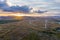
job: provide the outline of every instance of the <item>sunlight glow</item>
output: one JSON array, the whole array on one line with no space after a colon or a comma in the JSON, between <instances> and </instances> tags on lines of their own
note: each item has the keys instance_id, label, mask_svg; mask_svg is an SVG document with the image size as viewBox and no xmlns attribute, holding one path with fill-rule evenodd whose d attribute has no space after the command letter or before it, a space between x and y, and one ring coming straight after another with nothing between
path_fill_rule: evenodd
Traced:
<instances>
[{"instance_id":1,"label":"sunlight glow","mask_svg":"<svg viewBox=\"0 0 60 40\"><path fill-rule=\"evenodd\" d=\"M24 18L23 16L14 16L14 19L16 19L20 20Z\"/></svg>"}]
</instances>

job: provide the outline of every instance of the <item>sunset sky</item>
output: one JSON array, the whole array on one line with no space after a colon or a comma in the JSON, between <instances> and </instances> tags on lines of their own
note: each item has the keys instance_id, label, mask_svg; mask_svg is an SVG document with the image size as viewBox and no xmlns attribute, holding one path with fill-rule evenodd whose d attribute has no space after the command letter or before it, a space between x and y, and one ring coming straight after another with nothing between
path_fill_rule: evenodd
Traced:
<instances>
[{"instance_id":1,"label":"sunset sky","mask_svg":"<svg viewBox=\"0 0 60 40\"><path fill-rule=\"evenodd\" d=\"M60 15L60 0L0 0L0 9L4 10L3 11L16 12L16 11L21 12L30 12L32 10L34 12L38 11L36 12L38 13L43 13L47 12L53 14L51 13ZM31 8L32 8L32 9L31 10ZM44 11L41 11L42 10Z\"/></svg>"},{"instance_id":2,"label":"sunset sky","mask_svg":"<svg viewBox=\"0 0 60 40\"><path fill-rule=\"evenodd\" d=\"M41 7L41 8L50 9L60 9L60 0L7 0L8 5L10 6L19 5L19 6L26 5L34 8L38 8L37 9Z\"/></svg>"},{"instance_id":3,"label":"sunset sky","mask_svg":"<svg viewBox=\"0 0 60 40\"><path fill-rule=\"evenodd\" d=\"M50 9L60 9L60 0L0 0L0 4L1 2L5 2L10 6L18 6L16 5L20 6L24 6L25 5L31 7L35 9L43 9L41 10L45 9L49 10Z\"/></svg>"}]
</instances>

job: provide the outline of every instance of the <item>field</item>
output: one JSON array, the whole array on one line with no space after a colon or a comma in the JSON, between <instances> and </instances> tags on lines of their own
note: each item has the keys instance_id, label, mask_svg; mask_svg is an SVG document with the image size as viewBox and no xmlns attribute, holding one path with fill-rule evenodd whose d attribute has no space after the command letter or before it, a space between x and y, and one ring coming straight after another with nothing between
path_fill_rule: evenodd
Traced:
<instances>
[{"instance_id":1,"label":"field","mask_svg":"<svg viewBox=\"0 0 60 40\"><path fill-rule=\"evenodd\" d=\"M47 18L39 17L24 17L24 19L22 20L0 20L0 40L60 40L60 30L57 30L60 28L60 24L58 22L51 18ZM47 20L47 22L44 21Z\"/></svg>"}]
</instances>

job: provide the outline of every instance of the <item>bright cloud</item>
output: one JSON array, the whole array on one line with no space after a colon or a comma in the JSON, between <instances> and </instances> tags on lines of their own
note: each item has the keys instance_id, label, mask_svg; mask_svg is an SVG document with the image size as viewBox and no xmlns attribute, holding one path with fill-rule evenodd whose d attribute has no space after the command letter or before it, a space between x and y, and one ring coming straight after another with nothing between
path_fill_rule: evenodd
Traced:
<instances>
[{"instance_id":1,"label":"bright cloud","mask_svg":"<svg viewBox=\"0 0 60 40\"><path fill-rule=\"evenodd\" d=\"M26 1L18 0L19 1L15 0L7 0L7 4L10 6L18 5L22 6L20 5L27 5L29 3L24 2Z\"/></svg>"},{"instance_id":2,"label":"bright cloud","mask_svg":"<svg viewBox=\"0 0 60 40\"><path fill-rule=\"evenodd\" d=\"M60 0L56 0L54 1L60 3Z\"/></svg>"},{"instance_id":3,"label":"bright cloud","mask_svg":"<svg viewBox=\"0 0 60 40\"><path fill-rule=\"evenodd\" d=\"M7 4L10 6L19 5L19 6L26 5L32 7L39 8L37 7L42 7L48 9L52 8L50 9L55 8L60 8L59 4L60 6L60 0L7 0Z\"/></svg>"}]
</instances>

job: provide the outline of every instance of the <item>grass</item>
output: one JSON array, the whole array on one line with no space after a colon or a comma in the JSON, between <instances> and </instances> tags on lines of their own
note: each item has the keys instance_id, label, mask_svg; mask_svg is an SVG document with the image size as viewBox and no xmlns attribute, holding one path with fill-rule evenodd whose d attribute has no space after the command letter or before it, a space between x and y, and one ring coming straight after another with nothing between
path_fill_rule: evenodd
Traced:
<instances>
[{"instance_id":1,"label":"grass","mask_svg":"<svg viewBox=\"0 0 60 40\"><path fill-rule=\"evenodd\" d=\"M40 40L40 38L38 34L34 32L33 32L28 35L22 38L24 39L21 40Z\"/></svg>"},{"instance_id":2,"label":"grass","mask_svg":"<svg viewBox=\"0 0 60 40\"><path fill-rule=\"evenodd\" d=\"M2 30L0 30L0 33L1 33L0 36L1 36L1 34L4 34L4 36L0 37L1 39L4 39L4 40L20 40L20 38L22 38L22 40L42 40L42 39L45 40L44 38L48 39L47 35L51 37L51 34L52 36L56 36L58 39L57 40L60 38L60 33L57 32L52 30L53 28L58 27L60 26L60 24L57 24L57 23L51 23L50 22L48 23L48 27L51 27L51 29L50 29L48 31L44 29L44 23L42 21L33 21L33 22L31 22L32 23L32 25L31 24L30 25L28 20L23 20L23 21L20 21L20 20L0 20L0 29L2 29ZM40 33L40 35L42 35L42 37L41 37L38 35ZM33 32L31 32L32 30ZM41 32L43 33L41 34ZM36 25L36 26L33 26ZM37 31L37 34L36 31ZM6 32L6 35L5 32ZM8 23L6 24L6 23ZM38 31L40 31L38 32ZM33 31L34 30L34 31ZM43 30L44 30L44 31ZM34 31L35 31L35 32ZM8 33L7 33L8 32ZM25 36L24 36L25 35Z\"/></svg>"}]
</instances>

